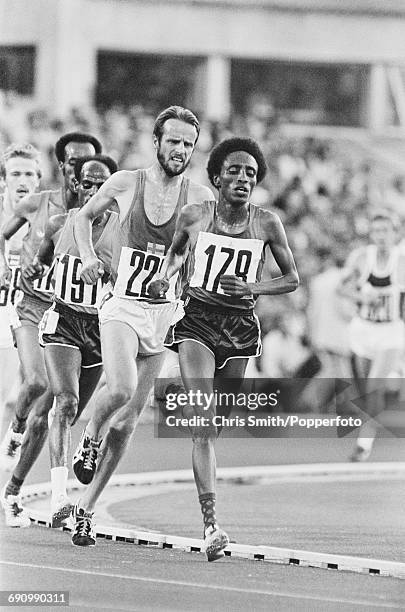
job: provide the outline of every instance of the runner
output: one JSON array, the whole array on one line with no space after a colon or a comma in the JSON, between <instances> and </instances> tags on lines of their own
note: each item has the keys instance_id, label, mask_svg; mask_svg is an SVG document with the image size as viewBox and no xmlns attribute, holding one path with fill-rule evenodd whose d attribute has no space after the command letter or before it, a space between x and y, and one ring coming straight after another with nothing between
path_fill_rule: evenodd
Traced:
<instances>
[{"instance_id":1,"label":"runner","mask_svg":"<svg viewBox=\"0 0 405 612\"><path fill-rule=\"evenodd\" d=\"M46 278L32 282L25 276L24 271L30 265L42 239L49 217L77 205L77 197L73 167L76 160L86 154L92 154L102 149L99 141L91 135L74 132L62 136L55 145L55 153L64 178L64 186L58 191L45 191L22 198L14 210L14 215L2 230L3 243L11 238L17 230L27 224L29 228L23 243L21 258L22 273L20 283L24 294L16 309L16 314L11 322L23 372L23 381L16 405L15 414L0 448L0 459L2 466L9 471L14 471L1 496L1 502L10 523L19 522L19 515L14 498L18 500L19 492L23 482L39 454L45 441L48 429L48 413L52 405L53 397L46 373L43 352L38 343L38 325L44 313L49 307L52 295L51 274ZM31 411L31 417L27 424L27 418ZM6 268L5 275L10 274ZM2 241L0 237L0 249Z\"/></svg>"},{"instance_id":2,"label":"runner","mask_svg":"<svg viewBox=\"0 0 405 612\"><path fill-rule=\"evenodd\" d=\"M104 301L100 311L102 353L107 385L96 396L96 409L84 432L73 461L75 475L85 484L92 482L79 501L74 513L75 517L88 517L88 534L92 534L92 514L97 500L122 457L161 367L164 356L164 339L177 307L173 282L166 299L149 292L149 285L158 272L173 237L177 216L186 203L201 205L204 200L212 198L212 193L207 187L197 184L183 176L191 158L199 133L199 122L191 111L173 105L161 112L155 122L153 138L157 159L153 166L145 170L119 172L109 179L77 215L75 229L77 242L83 264L81 276L86 283L93 284L104 274L104 267L94 252L90 231L90 222L116 202L119 208L120 227L113 251L111 292ZM72 543L84 546L96 544L93 536L74 538L79 528L77 523ZM100 431L106 424L108 430L101 444ZM99 465L96 458L101 445Z\"/></svg>"},{"instance_id":3,"label":"runner","mask_svg":"<svg viewBox=\"0 0 405 612\"><path fill-rule=\"evenodd\" d=\"M165 290L169 285L169 280L181 265L184 257L188 253L185 274L189 284L186 290L185 315L172 329L165 344L178 351L183 382L187 392L201 392L213 398L214 378L221 380L236 379L233 390L237 389L239 381L243 380L249 356L259 356L261 349L259 323L253 309L257 296L262 294L273 295L294 291L298 285L298 276L281 221L274 213L252 205L249 201L254 188L265 176L266 165L262 152L254 140L242 138L231 138L221 142L211 152L208 163L208 175L219 196L218 201L207 201L201 206L190 205L183 209L179 218L173 242L163 269L160 289ZM214 419L216 407L213 399L208 406L189 406L185 412L185 417L200 416L201 426L191 427L193 443L193 470L203 517L205 546L208 561L213 561L221 557L229 541L227 534L218 526L216 519L216 461L214 447L217 431ZM268 246L281 272L281 276L267 281L260 280Z\"/></svg>"},{"instance_id":4,"label":"runner","mask_svg":"<svg viewBox=\"0 0 405 612\"><path fill-rule=\"evenodd\" d=\"M54 303L46 312L40 325L40 344L45 347L45 361L52 394L56 400L49 438L52 492L51 507L51 527L60 527L73 508L68 499L66 489L68 472L67 463L71 426L84 408L96 387L101 375L102 367L99 325L97 308L101 295L101 280L91 288L80 280L80 261L74 237L74 221L78 208L52 217L47 225L38 255L26 272L32 277L44 272L44 266L51 266L55 257L56 262ZM75 171L78 182L79 209L96 193L101 186L117 169L115 161L103 154L77 159ZM108 211L95 219L92 226L92 237L97 255L103 263L106 275L108 276L111 260L112 247L118 225L118 214Z\"/></svg>"}]
</instances>

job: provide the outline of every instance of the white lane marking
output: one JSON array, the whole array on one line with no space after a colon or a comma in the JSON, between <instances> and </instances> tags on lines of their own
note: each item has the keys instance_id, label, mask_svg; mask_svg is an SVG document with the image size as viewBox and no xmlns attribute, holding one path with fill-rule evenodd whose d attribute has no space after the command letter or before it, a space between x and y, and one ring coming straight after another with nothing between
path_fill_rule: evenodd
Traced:
<instances>
[{"instance_id":1,"label":"white lane marking","mask_svg":"<svg viewBox=\"0 0 405 612\"><path fill-rule=\"evenodd\" d=\"M249 594L256 595L262 595L284 597L292 599L319 601L338 603L352 604L384 608L399 609L403 610L402 606L390 603L377 603L374 601L354 600L338 598L311 596L304 594L293 594L281 591L270 591L255 589L244 589L236 587L232 587L173 580L167 580L156 578L140 576L133 576L103 572L95 572L84 570L42 565L24 563L20 563L0 560L0 564L13 566L39 569L85 575L105 577L151 583L165 584L169 585L223 591Z\"/></svg>"}]
</instances>

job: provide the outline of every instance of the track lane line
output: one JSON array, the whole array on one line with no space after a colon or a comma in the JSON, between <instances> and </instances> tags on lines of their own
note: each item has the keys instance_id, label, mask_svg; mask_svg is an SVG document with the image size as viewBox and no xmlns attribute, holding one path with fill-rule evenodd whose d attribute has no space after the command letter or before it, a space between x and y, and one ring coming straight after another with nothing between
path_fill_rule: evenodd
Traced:
<instances>
[{"instance_id":1,"label":"track lane line","mask_svg":"<svg viewBox=\"0 0 405 612\"><path fill-rule=\"evenodd\" d=\"M293 594L281 591L269 591L258 589L244 589L236 587L229 587L220 585L204 584L174 580L167 580L156 578L141 576L133 576L104 572L95 572L84 570L26 563L20 563L0 560L0 564L10 566L55 571L59 571L68 573L104 577L150 583L164 584L172 586L178 586L203 589L258 595L276 596L292 599L319 601L335 603L339 603L363 606L403 610L403 606L389 603L360 600L355 600L312 596L305 594Z\"/></svg>"}]
</instances>

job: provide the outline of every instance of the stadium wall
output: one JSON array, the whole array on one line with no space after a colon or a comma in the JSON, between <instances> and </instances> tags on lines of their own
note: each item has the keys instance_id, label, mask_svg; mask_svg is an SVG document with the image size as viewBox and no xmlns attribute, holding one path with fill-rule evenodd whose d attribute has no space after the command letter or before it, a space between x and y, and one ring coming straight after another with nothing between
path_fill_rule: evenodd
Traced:
<instances>
[{"instance_id":1,"label":"stadium wall","mask_svg":"<svg viewBox=\"0 0 405 612\"><path fill-rule=\"evenodd\" d=\"M202 56L206 58L206 67L200 73L204 81L206 115L214 119L225 118L229 112L230 72L230 58L274 59L300 62L365 64L370 66L370 94L368 120L371 125L378 120L386 93L378 87L382 66L405 66L405 12L395 0L384 1L384 10L373 9L369 0L355 3L335 3L324 0L302 0L301 4L293 0L244 0L173 0L31 0L0 0L0 45L33 45L37 48L34 100L62 114L75 105L86 105L92 102L97 74L96 66L97 52L101 50Z\"/></svg>"}]
</instances>

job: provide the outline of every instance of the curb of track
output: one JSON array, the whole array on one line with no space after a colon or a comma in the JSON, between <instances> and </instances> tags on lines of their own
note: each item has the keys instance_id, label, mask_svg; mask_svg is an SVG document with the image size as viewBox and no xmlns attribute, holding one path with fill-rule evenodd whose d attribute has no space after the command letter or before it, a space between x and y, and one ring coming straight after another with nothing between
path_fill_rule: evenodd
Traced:
<instances>
[{"instance_id":1,"label":"curb of track","mask_svg":"<svg viewBox=\"0 0 405 612\"><path fill-rule=\"evenodd\" d=\"M398 478L405 477L405 462L382 462L362 464L336 463L269 466L235 467L218 469L217 476L218 481L241 484L266 482L267 484L299 479L318 479L323 477L338 478L372 478L386 476ZM374 559L266 546L236 544L232 543L225 550L226 556L259 560L279 564L285 564L342 571L350 571L364 574L395 577L405 579L405 563ZM189 552L203 552L203 540L178 536L145 530L97 525L96 534L98 538L141 545L181 550ZM172 470L156 472L116 475L111 478L108 487L125 487L140 486L145 489L146 497L148 485L193 482L192 470ZM26 504L51 494L50 482L25 486L22 491L22 502ZM27 508L32 523L50 528L49 515L45 512ZM85 487L76 480L68 480L68 490L73 491L81 490ZM71 531L68 526L62 530Z\"/></svg>"}]
</instances>

